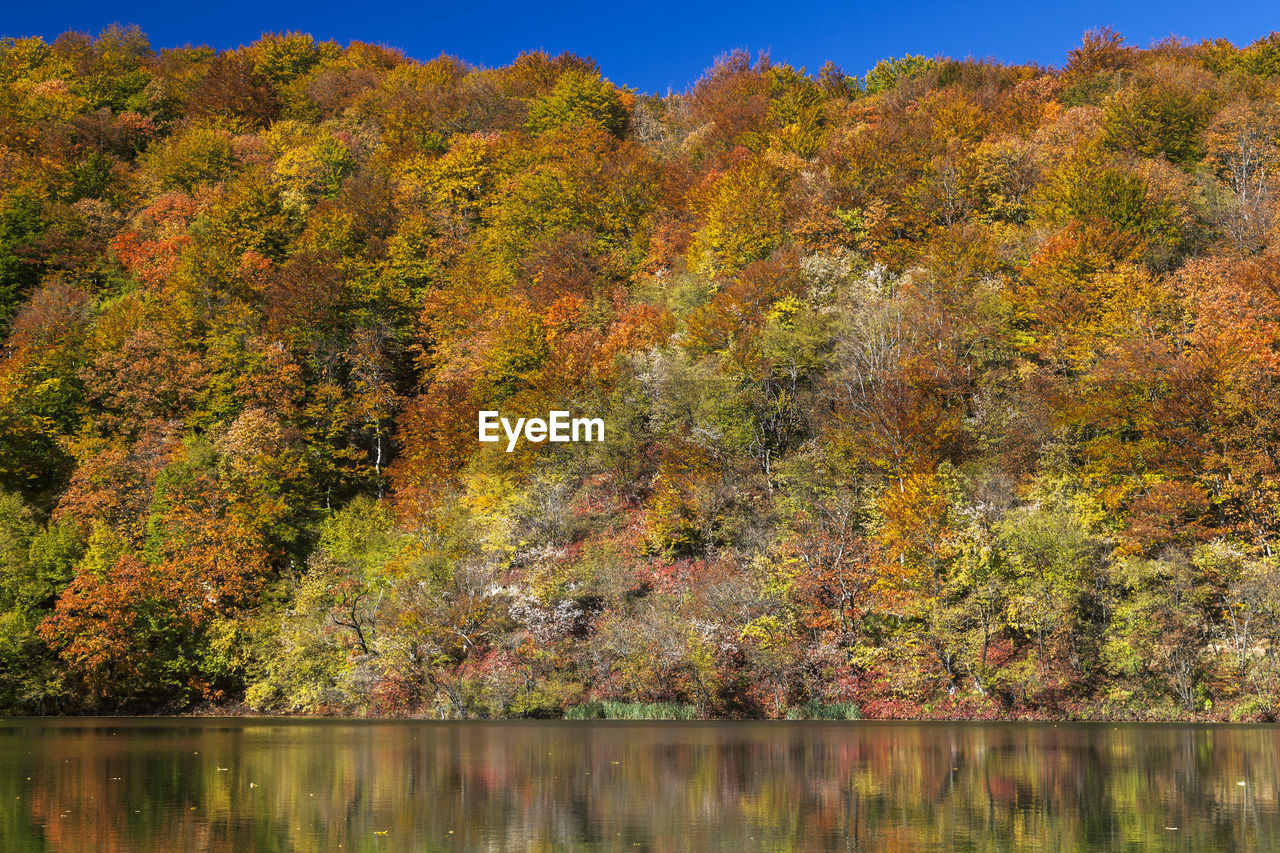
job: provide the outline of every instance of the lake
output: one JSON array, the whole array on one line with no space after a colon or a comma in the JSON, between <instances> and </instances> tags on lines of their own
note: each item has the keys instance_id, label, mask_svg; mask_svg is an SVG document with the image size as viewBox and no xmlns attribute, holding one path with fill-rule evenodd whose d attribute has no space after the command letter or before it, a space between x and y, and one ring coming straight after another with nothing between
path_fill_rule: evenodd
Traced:
<instances>
[{"instance_id":1,"label":"lake","mask_svg":"<svg viewBox=\"0 0 1280 853\"><path fill-rule=\"evenodd\" d=\"M0 851L110 852L115 851L563 851L995 851L1280 851L1280 728L1270 726L819 722L386 722L256 719L52 719L0 720Z\"/></svg>"}]
</instances>

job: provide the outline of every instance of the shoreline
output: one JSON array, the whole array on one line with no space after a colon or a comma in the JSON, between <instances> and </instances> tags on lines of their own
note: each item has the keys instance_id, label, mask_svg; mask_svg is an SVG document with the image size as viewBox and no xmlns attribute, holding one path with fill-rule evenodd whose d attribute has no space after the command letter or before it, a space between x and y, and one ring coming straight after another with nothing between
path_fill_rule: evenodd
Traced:
<instances>
[{"instance_id":1,"label":"shoreline","mask_svg":"<svg viewBox=\"0 0 1280 853\"><path fill-rule=\"evenodd\" d=\"M1071 716L998 716L984 717L928 715L889 717L861 717L853 719L794 719L763 717L707 717L639 719L627 718L606 718L576 719L565 717L447 717L420 715L365 715L275 714L250 711L192 712L172 714L120 714L98 713L90 714L0 715L0 722L46 720L68 721L85 720L251 720L293 722L315 721L365 723L418 722L451 723L539 723L596 724L652 723L663 724L707 723L834 724L864 723L973 724L1206 725L1243 726L1280 726L1279 721L1260 719L1231 719L1222 715L1203 715L1180 717L1101 716L1095 717Z\"/></svg>"}]
</instances>

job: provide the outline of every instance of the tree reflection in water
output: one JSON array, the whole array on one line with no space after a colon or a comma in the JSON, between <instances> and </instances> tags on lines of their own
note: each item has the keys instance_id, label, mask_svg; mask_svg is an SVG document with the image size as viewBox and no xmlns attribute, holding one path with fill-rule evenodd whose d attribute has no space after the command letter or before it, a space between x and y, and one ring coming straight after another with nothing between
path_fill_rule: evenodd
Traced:
<instances>
[{"instance_id":1,"label":"tree reflection in water","mask_svg":"<svg viewBox=\"0 0 1280 853\"><path fill-rule=\"evenodd\" d=\"M1270 727L1159 725L798 723L468 723L245 720L11 720L0 723L0 851L26 851L223 851L644 850L657 851L1190 850L1280 850L1277 765L1280 730Z\"/></svg>"}]
</instances>

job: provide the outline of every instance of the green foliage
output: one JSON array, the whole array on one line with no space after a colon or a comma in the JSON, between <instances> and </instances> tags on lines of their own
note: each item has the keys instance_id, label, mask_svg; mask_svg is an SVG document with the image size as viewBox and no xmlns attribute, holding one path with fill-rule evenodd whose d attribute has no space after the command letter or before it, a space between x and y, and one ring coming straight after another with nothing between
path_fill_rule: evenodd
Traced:
<instances>
[{"instance_id":1,"label":"green foliage","mask_svg":"<svg viewBox=\"0 0 1280 853\"><path fill-rule=\"evenodd\" d=\"M791 720L857 720L862 719L861 712L855 703L847 702L825 704L812 700L803 704L787 709L786 719Z\"/></svg>"},{"instance_id":2,"label":"green foliage","mask_svg":"<svg viewBox=\"0 0 1280 853\"><path fill-rule=\"evenodd\" d=\"M22 298L36 285L44 266L37 242L47 227L43 203L31 193L19 191L7 195L0 210L0 322L7 321L16 310Z\"/></svg>"},{"instance_id":3,"label":"green foliage","mask_svg":"<svg viewBox=\"0 0 1280 853\"><path fill-rule=\"evenodd\" d=\"M1103 122L1107 144L1113 148L1149 156L1163 155L1177 165L1187 167L1198 161L1204 154L1203 132L1213 111L1208 95L1174 85L1158 84L1146 87L1125 89L1108 98L1104 109Z\"/></svg>"},{"instance_id":4,"label":"green foliage","mask_svg":"<svg viewBox=\"0 0 1280 853\"><path fill-rule=\"evenodd\" d=\"M290 208L289 201L277 187L260 178L248 178L225 193L209 211L203 223L210 243L235 256L248 251L257 252L269 258L279 258L294 235L300 230L298 212Z\"/></svg>"},{"instance_id":5,"label":"green foliage","mask_svg":"<svg viewBox=\"0 0 1280 853\"><path fill-rule=\"evenodd\" d=\"M826 97L817 82L788 66L775 66L769 70L770 103L768 117L775 129L770 138L770 146L776 149L793 152L804 158L813 158L823 149L826 120Z\"/></svg>"},{"instance_id":6,"label":"green foliage","mask_svg":"<svg viewBox=\"0 0 1280 853\"><path fill-rule=\"evenodd\" d=\"M249 48L256 71L273 86L280 86L311 70L322 59L322 46L318 46L310 35L294 31L282 34L270 33L266 34Z\"/></svg>"},{"instance_id":7,"label":"green foliage","mask_svg":"<svg viewBox=\"0 0 1280 853\"><path fill-rule=\"evenodd\" d=\"M389 509L385 504L362 496L355 499L322 524L317 545L337 563L348 567L362 576L373 579L399 551L401 546Z\"/></svg>"},{"instance_id":8,"label":"green foliage","mask_svg":"<svg viewBox=\"0 0 1280 853\"><path fill-rule=\"evenodd\" d=\"M286 600L259 618L255 630L255 658L245 700L253 708L299 712L319 708L335 710L350 707L356 688L347 680L359 676L358 662L374 653L380 622L378 607L388 588L382 572L403 547L385 505L361 496L324 521L306 571L285 590Z\"/></svg>"},{"instance_id":9,"label":"green foliage","mask_svg":"<svg viewBox=\"0 0 1280 853\"><path fill-rule=\"evenodd\" d=\"M332 198L339 192L342 182L353 170L354 164L348 148L332 137L325 137L312 144L291 149L281 156L275 168L276 177L296 192L311 199Z\"/></svg>"},{"instance_id":10,"label":"green foliage","mask_svg":"<svg viewBox=\"0 0 1280 853\"><path fill-rule=\"evenodd\" d=\"M0 493L0 594L0 608L8 610L30 599L29 585L33 579L30 567L30 547L37 528L31 511L18 496L7 493Z\"/></svg>"},{"instance_id":11,"label":"green foliage","mask_svg":"<svg viewBox=\"0 0 1280 853\"><path fill-rule=\"evenodd\" d=\"M865 75L862 81L862 87L868 95L875 95L893 89L900 83L918 76L937 67L937 60L918 55L907 55L900 58L889 58L881 60Z\"/></svg>"},{"instance_id":12,"label":"green foliage","mask_svg":"<svg viewBox=\"0 0 1280 853\"><path fill-rule=\"evenodd\" d=\"M341 688L344 679L351 670L347 646L332 634L330 579L323 571L309 571L288 593L288 606L270 609L260 617L256 626L254 661L249 668L249 677L244 696L246 704L257 710L291 712L338 711L346 709L350 698Z\"/></svg>"},{"instance_id":13,"label":"green foliage","mask_svg":"<svg viewBox=\"0 0 1280 853\"><path fill-rule=\"evenodd\" d=\"M1181 249L1185 240L1186 214L1172 198L1157 192L1143 176L1126 169L1087 157L1066 165L1040 188L1039 198L1042 215L1059 223L1066 223L1073 219L1085 224L1113 229L1159 258Z\"/></svg>"},{"instance_id":14,"label":"green foliage","mask_svg":"<svg viewBox=\"0 0 1280 853\"><path fill-rule=\"evenodd\" d=\"M28 605L51 611L58 595L72 580L75 568L85 553L86 545L76 525L68 520L50 522L33 536L30 542L29 553L30 581L23 593Z\"/></svg>"},{"instance_id":15,"label":"green foliage","mask_svg":"<svg viewBox=\"0 0 1280 853\"><path fill-rule=\"evenodd\" d=\"M140 161L143 167L156 183L159 189L175 189L190 193L203 184L215 183L227 176L234 162L230 133L213 125L196 124L155 144L145 152Z\"/></svg>"},{"instance_id":16,"label":"green foliage","mask_svg":"<svg viewBox=\"0 0 1280 853\"><path fill-rule=\"evenodd\" d=\"M783 242L781 223L781 195L774 177L763 163L753 161L743 167L730 171L718 180L709 191L701 226L695 235L689 249L689 265L692 270L711 278L721 278L735 273L753 261L763 259Z\"/></svg>"},{"instance_id":17,"label":"green foliage","mask_svg":"<svg viewBox=\"0 0 1280 853\"><path fill-rule=\"evenodd\" d=\"M615 135L622 136L629 118L619 90L599 75L577 70L570 70L562 75L548 94L530 103L526 125L531 133L537 135L569 125L594 124Z\"/></svg>"},{"instance_id":18,"label":"green foliage","mask_svg":"<svg viewBox=\"0 0 1280 853\"><path fill-rule=\"evenodd\" d=\"M16 495L0 492L0 707L24 713L45 713L55 711L64 691L62 676L50 651L36 630L41 621L52 611L57 598L71 581L75 566L85 549L73 523L57 522L42 526L37 524L35 513Z\"/></svg>"},{"instance_id":19,"label":"green foliage","mask_svg":"<svg viewBox=\"0 0 1280 853\"><path fill-rule=\"evenodd\" d=\"M686 720L695 718L695 709L693 705L674 703L630 703L605 700L588 702L565 709L564 718L570 720L608 719L613 720Z\"/></svg>"},{"instance_id":20,"label":"green foliage","mask_svg":"<svg viewBox=\"0 0 1280 853\"><path fill-rule=\"evenodd\" d=\"M83 72L75 82L74 89L85 98L91 109L109 108L117 112L130 109L152 78L150 66L155 56L148 39L137 26L122 27L113 24L98 35L76 60Z\"/></svg>"},{"instance_id":21,"label":"green foliage","mask_svg":"<svg viewBox=\"0 0 1280 853\"><path fill-rule=\"evenodd\" d=\"M1270 78L1280 75L1280 33L1272 32L1249 45L1240 52L1238 61L1241 69L1250 74L1266 78Z\"/></svg>"}]
</instances>

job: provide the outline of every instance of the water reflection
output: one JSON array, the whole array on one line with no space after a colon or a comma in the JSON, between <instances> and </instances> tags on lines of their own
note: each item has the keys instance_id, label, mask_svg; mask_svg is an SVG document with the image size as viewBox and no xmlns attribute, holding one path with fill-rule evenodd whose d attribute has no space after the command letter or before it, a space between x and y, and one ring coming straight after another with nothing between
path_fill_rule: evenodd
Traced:
<instances>
[{"instance_id":1,"label":"water reflection","mask_svg":"<svg viewBox=\"0 0 1280 853\"><path fill-rule=\"evenodd\" d=\"M226 721L0 721L0 851L349 851L522 850L735 851L1280 850L1277 765L1280 731L1271 727L832 723L449 723L276 722L250 719Z\"/></svg>"}]
</instances>

